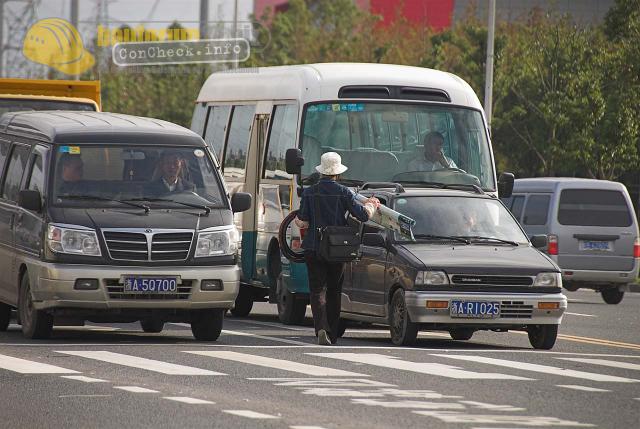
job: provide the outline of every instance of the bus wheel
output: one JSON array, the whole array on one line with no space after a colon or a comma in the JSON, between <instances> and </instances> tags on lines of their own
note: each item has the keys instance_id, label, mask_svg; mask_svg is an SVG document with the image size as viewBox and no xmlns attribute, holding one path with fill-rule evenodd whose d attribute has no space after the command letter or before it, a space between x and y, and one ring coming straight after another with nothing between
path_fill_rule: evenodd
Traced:
<instances>
[{"instance_id":1,"label":"bus wheel","mask_svg":"<svg viewBox=\"0 0 640 429\"><path fill-rule=\"evenodd\" d=\"M282 280L282 274L280 274L277 281L277 299L278 297L277 306L279 320L283 323L289 325L298 325L303 323L306 311L306 301L302 300L296 299L295 295L288 291Z\"/></svg>"},{"instance_id":2,"label":"bus wheel","mask_svg":"<svg viewBox=\"0 0 640 429\"><path fill-rule=\"evenodd\" d=\"M234 307L230 310L233 316L240 317L244 317L248 316L252 309L253 305L253 298L248 287L241 286L237 298L236 298Z\"/></svg>"}]
</instances>

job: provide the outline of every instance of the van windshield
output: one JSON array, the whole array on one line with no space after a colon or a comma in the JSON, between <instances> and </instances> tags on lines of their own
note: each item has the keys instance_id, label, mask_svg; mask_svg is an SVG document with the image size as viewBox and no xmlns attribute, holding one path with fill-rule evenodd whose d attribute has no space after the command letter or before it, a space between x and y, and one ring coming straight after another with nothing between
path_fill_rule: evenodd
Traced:
<instances>
[{"instance_id":1,"label":"van windshield","mask_svg":"<svg viewBox=\"0 0 640 429\"><path fill-rule=\"evenodd\" d=\"M53 201L56 206L81 207L100 207L120 205L156 208L201 207L221 208L226 206L218 176L209 156L204 148L184 147L154 146L74 145L76 146L58 146L55 157L53 188Z\"/></svg>"},{"instance_id":2,"label":"van windshield","mask_svg":"<svg viewBox=\"0 0 640 429\"><path fill-rule=\"evenodd\" d=\"M495 190L493 165L483 119L479 111L467 108L420 104L367 102L344 103L318 103L307 105L304 116L304 126L301 145L305 161L302 171L305 176L313 174L322 154L331 151L341 154L343 164L350 168L340 177L357 181L432 182L451 184L474 184L491 191Z\"/></svg>"}]
</instances>

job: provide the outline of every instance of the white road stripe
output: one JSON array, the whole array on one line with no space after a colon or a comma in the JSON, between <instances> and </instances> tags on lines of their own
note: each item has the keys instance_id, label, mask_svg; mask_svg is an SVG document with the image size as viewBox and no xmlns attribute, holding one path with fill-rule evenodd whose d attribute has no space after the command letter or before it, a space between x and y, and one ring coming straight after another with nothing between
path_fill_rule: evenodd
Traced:
<instances>
[{"instance_id":1,"label":"white road stripe","mask_svg":"<svg viewBox=\"0 0 640 429\"><path fill-rule=\"evenodd\" d=\"M225 375L225 374L198 368L174 364L161 361L144 358L106 351L56 351L60 353L97 360L124 366L138 368L159 373L174 375Z\"/></svg>"},{"instance_id":2,"label":"white road stripe","mask_svg":"<svg viewBox=\"0 0 640 429\"><path fill-rule=\"evenodd\" d=\"M159 393L158 391L150 389L140 387L136 386L114 386L115 389L118 389L134 393Z\"/></svg>"},{"instance_id":3,"label":"white road stripe","mask_svg":"<svg viewBox=\"0 0 640 429\"><path fill-rule=\"evenodd\" d=\"M444 354L432 354L432 356L436 356L448 359L452 359L501 366L509 368L563 376L603 382L615 382L630 383L640 381L638 380L623 377L611 376L602 374L579 371L545 365L533 364L522 362L499 359L477 356L471 356Z\"/></svg>"},{"instance_id":4,"label":"white road stripe","mask_svg":"<svg viewBox=\"0 0 640 429\"><path fill-rule=\"evenodd\" d=\"M103 382L107 382L107 380L105 380L94 378L83 376L61 376L61 378L69 379L89 383Z\"/></svg>"},{"instance_id":5,"label":"white road stripe","mask_svg":"<svg viewBox=\"0 0 640 429\"><path fill-rule=\"evenodd\" d=\"M327 377L338 377L342 376L349 377L368 377L368 375L353 372L301 363L292 361L230 351L185 351L185 353L206 356L254 365L270 368L300 373L310 376Z\"/></svg>"},{"instance_id":6,"label":"white road stripe","mask_svg":"<svg viewBox=\"0 0 640 429\"><path fill-rule=\"evenodd\" d=\"M599 317L595 315L585 314L569 312L564 312L565 315L581 316L584 317Z\"/></svg>"},{"instance_id":7,"label":"white road stripe","mask_svg":"<svg viewBox=\"0 0 640 429\"><path fill-rule=\"evenodd\" d=\"M575 385L555 385L558 387L562 387L571 389L575 390L591 392L610 392L610 390L596 388L592 387Z\"/></svg>"},{"instance_id":8,"label":"white road stripe","mask_svg":"<svg viewBox=\"0 0 640 429\"><path fill-rule=\"evenodd\" d=\"M298 425L296 426L290 426L290 429L325 429L324 427L316 426L302 426Z\"/></svg>"},{"instance_id":9,"label":"white road stripe","mask_svg":"<svg viewBox=\"0 0 640 429\"><path fill-rule=\"evenodd\" d=\"M33 361L13 357L4 355L0 355L0 369L4 369L24 374L77 374L80 372L65 368Z\"/></svg>"},{"instance_id":10,"label":"white road stripe","mask_svg":"<svg viewBox=\"0 0 640 429\"><path fill-rule=\"evenodd\" d=\"M166 399L178 402L190 404L215 404L215 402L188 397L163 397L163 399Z\"/></svg>"},{"instance_id":11,"label":"white road stripe","mask_svg":"<svg viewBox=\"0 0 640 429\"><path fill-rule=\"evenodd\" d=\"M248 418L255 419L277 419L280 417L267 414L260 413L249 410L221 410L224 412L230 414Z\"/></svg>"},{"instance_id":12,"label":"white road stripe","mask_svg":"<svg viewBox=\"0 0 640 429\"><path fill-rule=\"evenodd\" d=\"M454 366L436 363L418 362L405 361L394 357L378 354L334 353L306 353L311 355L336 359L382 367L402 370L457 379L493 379L530 380L529 378L497 373L484 373L467 371Z\"/></svg>"},{"instance_id":13,"label":"white road stripe","mask_svg":"<svg viewBox=\"0 0 640 429\"><path fill-rule=\"evenodd\" d=\"M629 363L625 362L613 361L601 359L575 358L555 358L570 361L599 365L617 368L636 370L640 370L640 364Z\"/></svg>"},{"instance_id":14,"label":"white road stripe","mask_svg":"<svg viewBox=\"0 0 640 429\"><path fill-rule=\"evenodd\" d=\"M309 345L309 343L287 339L280 338L276 337L266 336L239 331L226 330L222 330L223 335L224 334L240 336L246 336L254 338L263 339L276 342L295 345Z\"/></svg>"}]
</instances>

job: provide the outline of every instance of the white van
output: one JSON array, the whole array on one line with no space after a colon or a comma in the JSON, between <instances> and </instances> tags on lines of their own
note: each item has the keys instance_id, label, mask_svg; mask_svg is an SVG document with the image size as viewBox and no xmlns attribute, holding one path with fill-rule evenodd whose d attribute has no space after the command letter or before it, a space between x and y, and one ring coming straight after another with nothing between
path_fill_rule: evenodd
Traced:
<instances>
[{"instance_id":1,"label":"white van","mask_svg":"<svg viewBox=\"0 0 640 429\"><path fill-rule=\"evenodd\" d=\"M605 302L615 304L620 303L629 284L635 282L638 275L640 248L637 219L626 187L620 183L601 180L570 178L533 178L515 180L512 197L502 199L529 235L548 234L547 252L562 270L564 288L571 291L586 287L600 292Z\"/></svg>"}]
</instances>

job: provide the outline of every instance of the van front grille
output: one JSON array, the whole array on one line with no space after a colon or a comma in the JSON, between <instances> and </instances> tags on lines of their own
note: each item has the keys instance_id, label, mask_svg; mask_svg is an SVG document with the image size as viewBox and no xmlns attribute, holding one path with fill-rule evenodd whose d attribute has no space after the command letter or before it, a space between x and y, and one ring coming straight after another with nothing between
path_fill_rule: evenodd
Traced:
<instances>
[{"instance_id":1,"label":"van front grille","mask_svg":"<svg viewBox=\"0 0 640 429\"><path fill-rule=\"evenodd\" d=\"M188 300L190 296L192 287L193 280L183 280L177 287L177 293L133 293L124 291L124 286L119 279L107 279L106 282L107 290L109 298L115 300Z\"/></svg>"},{"instance_id":2,"label":"van front grille","mask_svg":"<svg viewBox=\"0 0 640 429\"><path fill-rule=\"evenodd\" d=\"M502 301L501 304L500 314L500 318L519 319L531 319L533 311L533 305L525 305L523 301Z\"/></svg>"},{"instance_id":3,"label":"van front grille","mask_svg":"<svg viewBox=\"0 0 640 429\"><path fill-rule=\"evenodd\" d=\"M456 274L451 277L451 280L454 285L482 285L505 286L531 286L533 283L533 278L526 276L503 276L481 275L470 275Z\"/></svg>"},{"instance_id":4,"label":"van front grille","mask_svg":"<svg viewBox=\"0 0 640 429\"><path fill-rule=\"evenodd\" d=\"M151 254L151 260L155 261L160 260L164 261L171 260L183 260L187 259L193 238L193 233L189 232L184 233L162 233L154 234L152 239Z\"/></svg>"},{"instance_id":5,"label":"van front grille","mask_svg":"<svg viewBox=\"0 0 640 429\"><path fill-rule=\"evenodd\" d=\"M148 261L148 247L146 235L141 233L120 232L114 231L104 231L103 233L107 248L112 259L117 260L142 261Z\"/></svg>"},{"instance_id":6,"label":"van front grille","mask_svg":"<svg viewBox=\"0 0 640 429\"><path fill-rule=\"evenodd\" d=\"M157 231L141 229L135 230L104 229L102 233L111 259L123 261L183 261L188 258L194 235L194 230L163 230Z\"/></svg>"}]
</instances>

